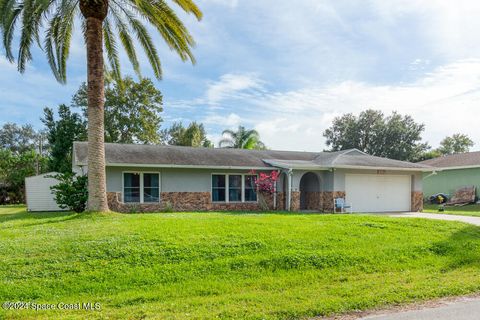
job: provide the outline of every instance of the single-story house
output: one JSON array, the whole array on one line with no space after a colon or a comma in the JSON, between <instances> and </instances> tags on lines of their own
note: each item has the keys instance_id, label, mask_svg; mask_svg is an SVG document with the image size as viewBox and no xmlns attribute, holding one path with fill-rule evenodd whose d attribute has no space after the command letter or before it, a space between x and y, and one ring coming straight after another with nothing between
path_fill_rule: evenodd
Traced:
<instances>
[{"instance_id":1,"label":"single-story house","mask_svg":"<svg viewBox=\"0 0 480 320\"><path fill-rule=\"evenodd\" d=\"M423 180L424 192L426 197L439 193L445 193L452 196L456 189L466 186L476 186L477 196L479 195L480 181L480 152L469 152L444 156L420 162L420 164L431 166L436 170L432 173L424 173Z\"/></svg>"},{"instance_id":2,"label":"single-story house","mask_svg":"<svg viewBox=\"0 0 480 320\"><path fill-rule=\"evenodd\" d=\"M422 173L432 171L429 166L372 156L355 149L335 152L306 152L263 150L248 150L224 148L199 148L172 146L121 144L106 143L105 147L106 165L106 185L110 209L118 212L141 211L157 211L169 206L174 210L185 211L216 210L257 210L261 208L255 187L252 183L258 173L277 171L281 177L276 181L275 192L265 200L271 210L310 210L332 212L335 198L344 198L347 204L356 212L419 211L423 209ZM76 172L87 172L87 142L75 142L73 149L73 167Z\"/></svg>"}]
</instances>

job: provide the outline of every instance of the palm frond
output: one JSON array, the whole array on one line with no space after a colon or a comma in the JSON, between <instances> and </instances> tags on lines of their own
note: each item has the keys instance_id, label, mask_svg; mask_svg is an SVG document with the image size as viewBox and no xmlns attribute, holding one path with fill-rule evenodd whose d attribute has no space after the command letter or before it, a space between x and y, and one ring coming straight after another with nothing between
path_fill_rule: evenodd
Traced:
<instances>
[{"instance_id":1,"label":"palm frond","mask_svg":"<svg viewBox=\"0 0 480 320\"><path fill-rule=\"evenodd\" d=\"M158 0L153 2L145 1L129 0L135 5L142 17L151 23L157 30L164 39L167 45L178 54L183 61L189 60L193 63L195 63L195 59L191 51L191 50L195 45L193 38L184 25L172 9L162 0Z\"/></svg>"},{"instance_id":2,"label":"palm frond","mask_svg":"<svg viewBox=\"0 0 480 320\"><path fill-rule=\"evenodd\" d=\"M135 46L136 42L142 46L157 78L162 76L161 64L158 51L145 23L149 23L157 30L171 50L175 51L183 61L196 62L191 49L195 46L194 39L181 20L170 6L172 2L179 6L184 12L194 15L199 21L202 17L202 12L193 0L171 0L169 5L166 0L109 0L109 11L103 26L104 45L110 68L116 78L120 79L119 42L126 52L137 75L141 78L140 67ZM56 79L60 82L66 82L66 69L74 27L75 17L79 12L79 0L0 0L0 31L2 35L2 42L7 59L11 62L16 62L19 71L24 72L27 63L32 59L31 48L36 42L40 48L44 50L49 64ZM20 35L16 60L12 49L14 36L18 31ZM82 18L82 27L85 35L85 20Z\"/></svg>"},{"instance_id":3,"label":"palm frond","mask_svg":"<svg viewBox=\"0 0 480 320\"><path fill-rule=\"evenodd\" d=\"M153 69L156 78L161 79L162 75L161 65L157 50L150 35L149 35L147 30L140 21L136 19L131 19L130 23L134 31L136 32L137 38L142 46Z\"/></svg>"},{"instance_id":4,"label":"palm frond","mask_svg":"<svg viewBox=\"0 0 480 320\"><path fill-rule=\"evenodd\" d=\"M38 37L38 30L40 29L43 15L48 9L53 2L50 0L23 0L22 21L22 28L20 37L19 50L17 61L19 71L24 73L26 63L32 59L31 52L31 46L34 39Z\"/></svg>"},{"instance_id":5,"label":"palm frond","mask_svg":"<svg viewBox=\"0 0 480 320\"><path fill-rule=\"evenodd\" d=\"M111 6L111 13L114 18L115 24L119 33L119 38L122 45L132 65L134 70L138 77L141 77L140 67L133 41L132 37L130 35L129 28L122 15L115 6Z\"/></svg>"},{"instance_id":6,"label":"palm frond","mask_svg":"<svg viewBox=\"0 0 480 320\"><path fill-rule=\"evenodd\" d=\"M1 21L3 37L3 45L6 51L6 56L9 61L13 63L14 58L11 46L16 25L19 17L22 12L23 8L23 3L17 4L15 0L7 0L2 3L2 7L0 9L2 13L2 21Z\"/></svg>"},{"instance_id":7,"label":"palm frond","mask_svg":"<svg viewBox=\"0 0 480 320\"><path fill-rule=\"evenodd\" d=\"M173 0L173 2L180 6L185 12L189 13L193 13L198 20L201 20L203 16L203 14L199 8L193 1L189 0Z\"/></svg>"},{"instance_id":8,"label":"palm frond","mask_svg":"<svg viewBox=\"0 0 480 320\"><path fill-rule=\"evenodd\" d=\"M234 143L231 139L227 138L224 138L219 141L219 147L223 148L227 147L225 148L230 148L234 147Z\"/></svg>"},{"instance_id":9,"label":"palm frond","mask_svg":"<svg viewBox=\"0 0 480 320\"><path fill-rule=\"evenodd\" d=\"M106 52L109 63L114 77L118 82L121 78L120 63L115 36L111 28L110 22L108 18L104 22L103 29L104 39Z\"/></svg>"},{"instance_id":10,"label":"palm frond","mask_svg":"<svg viewBox=\"0 0 480 320\"><path fill-rule=\"evenodd\" d=\"M57 81L64 83L66 82L66 63L68 59L70 50L70 44L74 26L75 15L78 9L78 0L63 0L57 7L55 12L51 18L47 28L45 32L44 49L47 56L47 60Z\"/></svg>"}]
</instances>

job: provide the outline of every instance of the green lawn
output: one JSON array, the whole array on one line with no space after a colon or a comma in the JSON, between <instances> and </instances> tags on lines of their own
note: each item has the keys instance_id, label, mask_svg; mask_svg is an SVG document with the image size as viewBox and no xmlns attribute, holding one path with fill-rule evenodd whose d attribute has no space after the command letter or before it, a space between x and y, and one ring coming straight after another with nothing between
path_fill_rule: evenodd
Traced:
<instances>
[{"instance_id":1,"label":"green lawn","mask_svg":"<svg viewBox=\"0 0 480 320\"><path fill-rule=\"evenodd\" d=\"M458 215L475 216L480 217L480 205L476 204L469 205L463 206L449 206L445 207L445 211L441 212L438 210L439 206L440 205L425 204L424 207L424 212L432 213L436 213L449 214Z\"/></svg>"},{"instance_id":2,"label":"green lawn","mask_svg":"<svg viewBox=\"0 0 480 320\"><path fill-rule=\"evenodd\" d=\"M21 207L0 208L0 301L31 301L47 303L100 302L102 311L0 311L0 318L36 319L40 318L165 319L210 319L215 317L226 319L293 319L368 309L401 303L480 291L480 227L454 222L358 215L179 213L125 215L119 214L27 213Z\"/></svg>"}]
</instances>

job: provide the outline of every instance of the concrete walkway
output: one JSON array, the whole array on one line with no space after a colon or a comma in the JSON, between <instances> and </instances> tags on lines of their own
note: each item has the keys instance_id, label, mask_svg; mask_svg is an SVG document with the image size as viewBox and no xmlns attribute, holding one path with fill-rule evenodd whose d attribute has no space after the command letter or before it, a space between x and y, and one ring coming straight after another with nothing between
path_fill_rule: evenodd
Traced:
<instances>
[{"instance_id":1,"label":"concrete walkway","mask_svg":"<svg viewBox=\"0 0 480 320\"><path fill-rule=\"evenodd\" d=\"M475 225L480 226L480 217L464 216L459 215L441 214L431 213L409 212L403 213L368 213L368 215L377 215L393 217L408 218L421 218L438 220L451 221L457 221L471 224Z\"/></svg>"},{"instance_id":2,"label":"concrete walkway","mask_svg":"<svg viewBox=\"0 0 480 320\"><path fill-rule=\"evenodd\" d=\"M478 320L480 317L480 298L470 298L466 299L463 299L459 301L454 301L443 303L440 306L428 307L417 310L413 310L393 313L388 313L372 315L360 318L364 320L454 320Z\"/></svg>"}]
</instances>

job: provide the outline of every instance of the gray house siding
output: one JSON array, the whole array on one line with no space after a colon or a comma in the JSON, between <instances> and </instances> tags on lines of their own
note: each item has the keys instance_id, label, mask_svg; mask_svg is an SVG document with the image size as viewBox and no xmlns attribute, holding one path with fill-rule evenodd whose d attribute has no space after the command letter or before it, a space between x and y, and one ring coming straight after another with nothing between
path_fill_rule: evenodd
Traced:
<instances>
[{"instance_id":1,"label":"gray house siding","mask_svg":"<svg viewBox=\"0 0 480 320\"><path fill-rule=\"evenodd\" d=\"M180 169L158 168L141 168L124 166L126 167L106 167L107 183L107 192L122 192L122 178L123 172L159 172L160 174L161 192L211 192L211 175L215 173L237 174L247 174L250 170L232 170L210 169Z\"/></svg>"},{"instance_id":2,"label":"gray house siding","mask_svg":"<svg viewBox=\"0 0 480 320\"><path fill-rule=\"evenodd\" d=\"M294 170L292 178L292 191L296 192L300 192L300 183L302 178L305 174L310 172L314 173L317 177L319 181L320 185L320 191L333 191L333 183L334 177L333 172L325 170L320 171L308 170L299 170L301 171ZM310 186L309 189L313 190L317 189L313 186Z\"/></svg>"}]
</instances>

